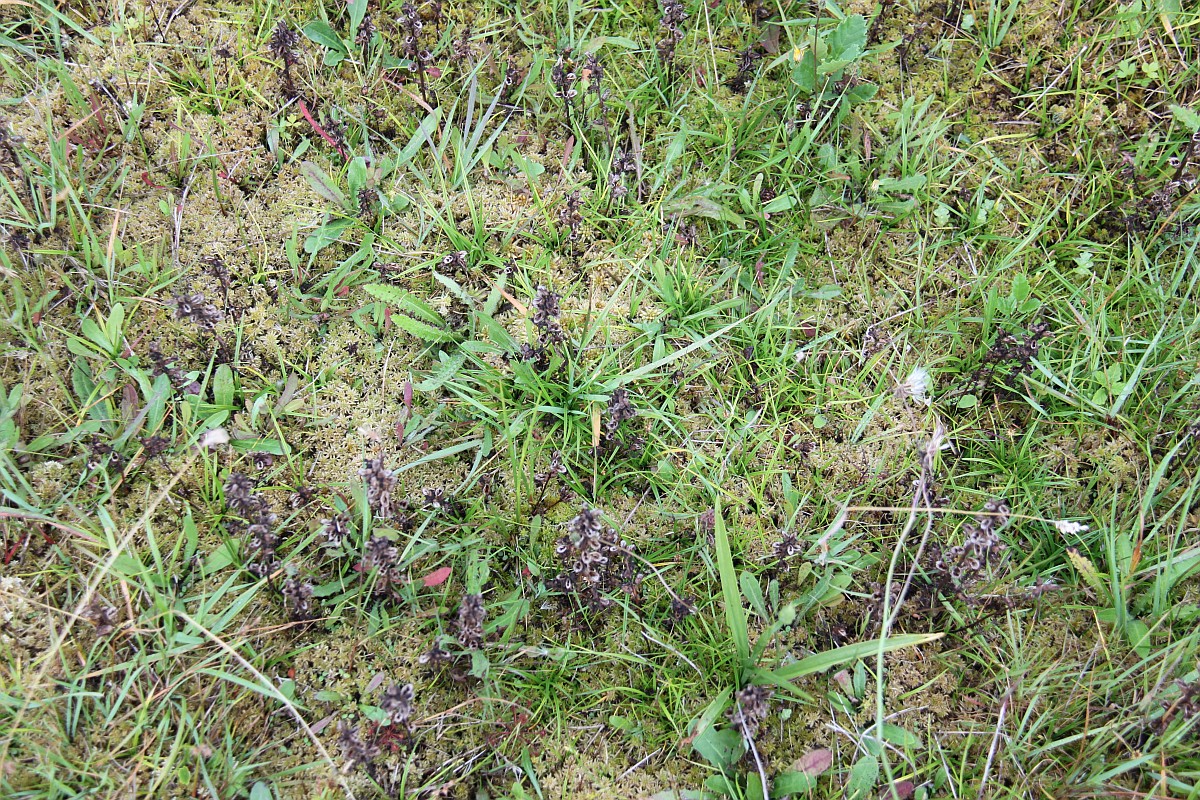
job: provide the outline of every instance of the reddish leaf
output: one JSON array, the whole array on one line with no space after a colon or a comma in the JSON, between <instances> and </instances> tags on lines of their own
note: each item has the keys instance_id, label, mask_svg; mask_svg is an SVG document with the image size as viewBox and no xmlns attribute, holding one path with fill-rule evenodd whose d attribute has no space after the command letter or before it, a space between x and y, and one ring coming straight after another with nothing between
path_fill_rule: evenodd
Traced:
<instances>
[{"instance_id":1,"label":"reddish leaf","mask_svg":"<svg viewBox=\"0 0 1200 800\"><path fill-rule=\"evenodd\" d=\"M303 116L313 129L329 144L336 149L343 158L348 157L345 151L313 117L303 99L298 99L297 104Z\"/></svg>"},{"instance_id":2,"label":"reddish leaf","mask_svg":"<svg viewBox=\"0 0 1200 800\"><path fill-rule=\"evenodd\" d=\"M833 755L829 749L816 749L808 752L801 756L793 766L793 769L813 777L820 775L832 767Z\"/></svg>"},{"instance_id":3,"label":"reddish leaf","mask_svg":"<svg viewBox=\"0 0 1200 800\"><path fill-rule=\"evenodd\" d=\"M915 794L916 785L911 781L901 781L892 785L892 787L883 789L879 796L881 800L910 800Z\"/></svg>"},{"instance_id":4,"label":"reddish leaf","mask_svg":"<svg viewBox=\"0 0 1200 800\"><path fill-rule=\"evenodd\" d=\"M422 581L425 587L432 587L440 585L446 581L452 573L452 567L444 567L436 570L423 578Z\"/></svg>"},{"instance_id":5,"label":"reddish leaf","mask_svg":"<svg viewBox=\"0 0 1200 800\"><path fill-rule=\"evenodd\" d=\"M378 672L371 680L364 691L368 694L375 691L383 682L387 678L387 674L384 672Z\"/></svg>"}]
</instances>

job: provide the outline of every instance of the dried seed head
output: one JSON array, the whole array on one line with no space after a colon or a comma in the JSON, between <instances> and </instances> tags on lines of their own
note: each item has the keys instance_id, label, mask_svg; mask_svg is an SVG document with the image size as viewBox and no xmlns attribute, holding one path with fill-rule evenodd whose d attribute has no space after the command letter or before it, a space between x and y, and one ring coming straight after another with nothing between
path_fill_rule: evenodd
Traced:
<instances>
[{"instance_id":1,"label":"dried seed head","mask_svg":"<svg viewBox=\"0 0 1200 800\"><path fill-rule=\"evenodd\" d=\"M607 408L606 433L610 439L614 437L621 423L637 416L637 411L630 401L628 390L619 387L613 391L610 397Z\"/></svg>"},{"instance_id":2,"label":"dried seed head","mask_svg":"<svg viewBox=\"0 0 1200 800\"><path fill-rule=\"evenodd\" d=\"M396 479L393 472L385 468L382 457L367 460L365 466L358 471L358 475L366 481L367 499L379 518L384 519L390 518L392 514L392 506L391 492L395 485Z\"/></svg>"},{"instance_id":3,"label":"dried seed head","mask_svg":"<svg viewBox=\"0 0 1200 800\"><path fill-rule=\"evenodd\" d=\"M339 745L346 760L346 767L347 771L359 766L369 765L380 752L379 747L373 743L368 743L363 739L357 726L341 721L338 726L338 737Z\"/></svg>"},{"instance_id":4,"label":"dried seed head","mask_svg":"<svg viewBox=\"0 0 1200 800\"><path fill-rule=\"evenodd\" d=\"M795 533L787 533L777 542L772 545L773 552L784 570L791 569L790 560L795 556L801 552L802 548Z\"/></svg>"},{"instance_id":5,"label":"dried seed head","mask_svg":"<svg viewBox=\"0 0 1200 800\"><path fill-rule=\"evenodd\" d=\"M289 615L293 619L299 620L308 619L311 615L314 588L312 584L294 576L288 578L283 584L281 590Z\"/></svg>"},{"instance_id":6,"label":"dried seed head","mask_svg":"<svg viewBox=\"0 0 1200 800\"><path fill-rule=\"evenodd\" d=\"M302 484L296 488L289 498L289 505L292 509L297 510L304 508L312 502L315 498L317 493L315 489L309 486Z\"/></svg>"},{"instance_id":7,"label":"dried seed head","mask_svg":"<svg viewBox=\"0 0 1200 800\"><path fill-rule=\"evenodd\" d=\"M442 258L441 263L443 269L450 269L465 270L468 266L468 252L464 250L460 250L449 254Z\"/></svg>"},{"instance_id":8,"label":"dried seed head","mask_svg":"<svg viewBox=\"0 0 1200 800\"><path fill-rule=\"evenodd\" d=\"M106 636L114 630L117 617L117 610L97 595L83 610L82 616L95 626L95 632L98 637Z\"/></svg>"},{"instance_id":9,"label":"dried seed head","mask_svg":"<svg viewBox=\"0 0 1200 800\"><path fill-rule=\"evenodd\" d=\"M300 39L299 34L290 28L284 21L280 20L273 32L269 44L269 48L273 56L283 61L286 67L295 64L297 59L295 49L299 44Z\"/></svg>"},{"instance_id":10,"label":"dried seed head","mask_svg":"<svg viewBox=\"0 0 1200 800\"><path fill-rule=\"evenodd\" d=\"M727 711L727 718L734 729L747 739L753 739L757 733L760 725L770 711L769 701L773 694L772 690L767 687L751 684L734 694L735 705Z\"/></svg>"},{"instance_id":11,"label":"dried seed head","mask_svg":"<svg viewBox=\"0 0 1200 800\"><path fill-rule=\"evenodd\" d=\"M454 662L455 658L453 654L443 648L440 640L435 642L432 647L418 658L418 663L435 667L443 667Z\"/></svg>"},{"instance_id":12,"label":"dried seed head","mask_svg":"<svg viewBox=\"0 0 1200 800\"><path fill-rule=\"evenodd\" d=\"M388 716L390 723L396 725L407 725L413 709L414 686L410 683L402 685L392 685L382 694L379 706Z\"/></svg>"},{"instance_id":13,"label":"dried seed head","mask_svg":"<svg viewBox=\"0 0 1200 800\"><path fill-rule=\"evenodd\" d=\"M910 399L915 403L928 406L932 402L928 395L932 382L931 374L928 369L918 366L911 371L907 378L895 387L894 394L899 399Z\"/></svg>"},{"instance_id":14,"label":"dried seed head","mask_svg":"<svg viewBox=\"0 0 1200 800\"><path fill-rule=\"evenodd\" d=\"M224 316L212 303L207 302L202 294L196 293L174 296L175 307L174 317L178 320L189 320L202 330L212 331Z\"/></svg>"},{"instance_id":15,"label":"dried seed head","mask_svg":"<svg viewBox=\"0 0 1200 800\"><path fill-rule=\"evenodd\" d=\"M231 473L223 487L225 503L230 510L247 517L259 509L261 502L253 493L255 486L253 480L240 473Z\"/></svg>"},{"instance_id":16,"label":"dried seed head","mask_svg":"<svg viewBox=\"0 0 1200 800\"><path fill-rule=\"evenodd\" d=\"M321 519L321 536L323 540L323 545L331 549L338 549L349 535L352 529L351 519L348 514L341 513L329 518Z\"/></svg>"},{"instance_id":17,"label":"dried seed head","mask_svg":"<svg viewBox=\"0 0 1200 800\"><path fill-rule=\"evenodd\" d=\"M562 343L566 337L560 322L560 296L543 285L538 285L532 303L534 310L532 322L539 330L539 346L543 348Z\"/></svg>"},{"instance_id":18,"label":"dried seed head","mask_svg":"<svg viewBox=\"0 0 1200 800\"><path fill-rule=\"evenodd\" d=\"M481 594L468 594L463 596L458 612L456 623L457 637L462 645L470 649L478 649L482 644L484 632L483 628L486 617L486 611Z\"/></svg>"},{"instance_id":19,"label":"dried seed head","mask_svg":"<svg viewBox=\"0 0 1200 800\"><path fill-rule=\"evenodd\" d=\"M378 568L382 571L388 570L395 565L399 552L392 540L382 536L376 535L371 537L367 544L364 559L364 565L368 568Z\"/></svg>"}]
</instances>

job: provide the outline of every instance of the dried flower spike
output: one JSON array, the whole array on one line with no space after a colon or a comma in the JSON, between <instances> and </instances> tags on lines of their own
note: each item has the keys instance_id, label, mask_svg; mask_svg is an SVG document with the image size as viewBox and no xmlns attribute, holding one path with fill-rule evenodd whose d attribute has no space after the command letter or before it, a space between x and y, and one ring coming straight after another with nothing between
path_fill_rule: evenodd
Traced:
<instances>
[{"instance_id":1,"label":"dried flower spike","mask_svg":"<svg viewBox=\"0 0 1200 800\"><path fill-rule=\"evenodd\" d=\"M483 628L486 617L486 611L481 594L468 594L463 596L458 612L456 623L457 638L464 647L471 649L477 649L481 646L483 639Z\"/></svg>"},{"instance_id":2,"label":"dried flower spike","mask_svg":"<svg viewBox=\"0 0 1200 800\"><path fill-rule=\"evenodd\" d=\"M212 303L208 303L202 294L195 293L175 296L174 301L176 307L174 317L178 320L189 320L202 330L212 331L224 316Z\"/></svg>"},{"instance_id":3,"label":"dried flower spike","mask_svg":"<svg viewBox=\"0 0 1200 800\"><path fill-rule=\"evenodd\" d=\"M367 487L367 498L370 505L380 519L386 519L392 516L392 503L391 492L395 485L396 479L393 472L385 468L382 457L366 460L365 466L358 471L358 475L365 480Z\"/></svg>"},{"instance_id":4,"label":"dried flower spike","mask_svg":"<svg viewBox=\"0 0 1200 800\"><path fill-rule=\"evenodd\" d=\"M401 685L392 685L382 694L379 706L388 716L390 724L407 726L410 717L413 709L414 693L414 686L410 683Z\"/></svg>"},{"instance_id":5,"label":"dried flower spike","mask_svg":"<svg viewBox=\"0 0 1200 800\"><path fill-rule=\"evenodd\" d=\"M727 713L727 718L734 729L747 739L753 739L756 735L760 725L770 711L769 701L773 694L772 690L767 687L751 684L734 694L734 705Z\"/></svg>"},{"instance_id":6,"label":"dried flower spike","mask_svg":"<svg viewBox=\"0 0 1200 800\"><path fill-rule=\"evenodd\" d=\"M346 761L345 770L350 771L356 767L369 765L380 752L379 747L373 743L366 742L362 737L358 727L342 721L338 726L338 742Z\"/></svg>"}]
</instances>

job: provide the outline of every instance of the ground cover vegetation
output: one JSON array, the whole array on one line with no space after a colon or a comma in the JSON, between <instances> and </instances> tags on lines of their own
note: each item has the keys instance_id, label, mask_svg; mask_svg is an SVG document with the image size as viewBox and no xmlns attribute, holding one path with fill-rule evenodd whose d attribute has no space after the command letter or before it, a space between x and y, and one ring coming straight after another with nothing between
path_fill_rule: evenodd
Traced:
<instances>
[{"instance_id":1,"label":"ground cover vegetation","mask_svg":"<svg viewBox=\"0 0 1200 800\"><path fill-rule=\"evenodd\" d=\"M402 798L1179 798L1200 796L1200 443L1197 176L1200 171L1200 14L1177 0L634 0L477 0L24 0L0 4L0 794L4 797Z\"/></svg>"}]
</instances>

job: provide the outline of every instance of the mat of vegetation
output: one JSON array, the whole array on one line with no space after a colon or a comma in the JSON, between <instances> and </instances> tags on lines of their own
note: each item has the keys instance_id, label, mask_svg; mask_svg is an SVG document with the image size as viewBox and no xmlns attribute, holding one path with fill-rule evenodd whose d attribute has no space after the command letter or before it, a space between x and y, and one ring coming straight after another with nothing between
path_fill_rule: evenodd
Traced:
<instances>
[{"instance_id":1,"label":"mat of vegetation","mask_svg":"<svg viewBox=\"0 0 1200 800\"><path fill-rule=\"evenodd\" d=\"M1200 267L1200 14L1179 0L640 0L611 4L590 0L23 0L0 6L0 796L8 798L872 798L1200 798Z\"/></svg>"}]
</instances>

